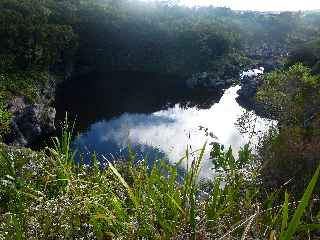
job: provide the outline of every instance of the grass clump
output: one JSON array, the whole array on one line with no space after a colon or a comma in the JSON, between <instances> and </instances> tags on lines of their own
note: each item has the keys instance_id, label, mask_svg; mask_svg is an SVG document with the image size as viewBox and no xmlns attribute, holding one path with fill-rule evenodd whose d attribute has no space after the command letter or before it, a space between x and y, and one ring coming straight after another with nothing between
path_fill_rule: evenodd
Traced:
<instances>
[{"instance_id":1,"label":"grass clump","mask_svg":"<svg viewBox=\"0 0 320 240\"><path fill-rule=\"evenodd\" d=\"M248 145L241 150L236 158L231 149L227 152L217 145L212 149L211 157L216 164L216 178L209 181L199 180L199 173L207 144L197 151L192 153L187 150L185 156L173 166L159 159L151 166L144 161L136 163L134 153L129 154L128 161L107 162L106 168L101 165L97 156L93 154L91 164L85 164L82 160L76 161L77 152L71 146L71 133L66 126L62 131L62 137L54 139L54 148L48 148L45 152L37 153L24 149L18 149L1 145L0 149L0 239L282 239L303 239L316 236L319 225L315 210L317 206L311 195L319 176L319 167L315 173L301 200L296 202L283 188L273 193L266 193L260 184L258 171L247 167L260 164L253 164L253 156ZM178 174L179 165L184 161L189 161L187 171L183 174Z\"/></svg>"}]
</instances>

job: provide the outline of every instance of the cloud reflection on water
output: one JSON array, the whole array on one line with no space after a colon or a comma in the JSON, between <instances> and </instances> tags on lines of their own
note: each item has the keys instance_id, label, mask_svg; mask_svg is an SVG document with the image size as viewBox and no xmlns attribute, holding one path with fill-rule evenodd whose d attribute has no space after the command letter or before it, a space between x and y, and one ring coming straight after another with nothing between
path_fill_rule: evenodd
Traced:
<instances>
[{"instance_id":1,"label":"cloud reflection on water","mask_svg":"<svg viewBox=\"0 0 320 240\"><path fill-rule=\"evenodd\" d=\"M129 143L135 146L141 146L141 151L151 151L156 149L166 155L169 161L173 163L183 157L185 153L187 145L191 146L193 150L200 149L207 139L203 131L199 131L199 126L205 127L217 137L217 141L226 146L231 146L236 151L249 140L248 136L241 135L235 125L238 118L246 111L236 101L238 86L228 88L218 103L213 105L210 109L185 108L181 108L178 104L171 108L150 114L133 114L125 113L120 116L107 121L103 121L93 124L87 132L80 135L80 144L87 146L90 150L94 149L97 153L106 155L119 153L119 149L125 149ZM202 176L209 176L213 174L211 170L212 164L208 159L209 151L206 151L206 161L204 161L202 168ZM270 124L269 120L258 118L258 129L262 131L266 130Z\"/></svg>"}]
</instances>

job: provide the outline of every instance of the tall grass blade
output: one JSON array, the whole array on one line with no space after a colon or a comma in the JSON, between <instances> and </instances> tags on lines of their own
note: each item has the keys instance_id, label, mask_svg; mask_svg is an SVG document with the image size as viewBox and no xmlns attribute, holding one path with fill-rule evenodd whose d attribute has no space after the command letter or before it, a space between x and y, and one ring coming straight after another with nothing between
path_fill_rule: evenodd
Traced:
<instances>
[{"instance_id":1,"label":"tall grass blade","mask_svg":"<svg viewBox=\"0 0 320 240\"><path fill-rule=\"evenodd\" d=\"M103 156L103 158L107 161L108 165L113 173L119 180L121 184L125 187L126 191L127 191L130 198L136 207L138 206L138 202L131 188L121 175L115 167Z\"/></svg>"},{"instance_id":2,"label":"tall grass blade","mask_svg":"<svg viewBox=\"0 0 320 240\"><path fill-rule=\"evenodd\" d=\"M182 214L184 214L184 210L182 208L177 202L174 198L167 193L167 195L172 202Z\"/></svg>"},{"instance_id":3,"label":"tall grass blade","mask_svg":"<svg viewBox=\"0 0 320 240\"><path fill-rule=\"evenodd\" d=\"M320 165L319 165L308 186L306 190L303 195L303 196L295 212L293 217L288 226L288 228L285 234L280 240L291 240L293 237L299 226L300 220L305 210L308 205L311 195L318 180L320 171Z\"/></svg>"},{"instance_id":4,"label":"tall grass blade","mask_svg":"<svg viewBox=\"0 0 320 240\"><path fill-rule=\"evenodd\" d=\"M282 211L282 222L281 227L280 238L281 240L284 236L285 230L287 228L288 222L288 205L289 205L288 201L289 197L287 192L285 192L285 200Z\"/></svg>"},{"instance_id":5,"label":"tall grass blade","mask_svg":"<svg viewBox=\"0 0 320 240\"><path fill-rule=\"evenodd\" d=\"M202 160L203 160L206 147L207 143L207 140L201 149L199 157L194 163L191 170L190 183L189 183L191 188L189 197L190 203L190 219L191 231L192 231L191 235L191 239L196 240L196 222L197 224L196 215L196 197L195 197L197 189L196 188L197 180L200 172L200 168Z\"/></svg>"}]
</instances>

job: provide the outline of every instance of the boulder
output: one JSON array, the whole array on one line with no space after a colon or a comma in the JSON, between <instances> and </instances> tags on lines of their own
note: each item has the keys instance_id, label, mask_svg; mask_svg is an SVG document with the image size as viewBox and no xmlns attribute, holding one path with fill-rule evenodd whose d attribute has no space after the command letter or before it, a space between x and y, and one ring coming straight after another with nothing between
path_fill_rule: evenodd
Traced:
<instances>
[{"instance_id":1,"label":"boulder","mask_svg":"<svg viewBox=\"0 0 320 240\"><path fill-rule=\"evenodd\" d=\"M37 86L37 97L34 99L28 99L21 96L17 96L7 101L6 106L13 116L11 122L11 130L9 135L4 139L7 144L18 146L29 146L34 144L43 137L53 133L55 130L55 122L56 110L51 106L55 98L56 81L60 80L52 75L48 75L48 81L42 83Z\"/></svg>"},{"instance_id":2,"label":"boulder","mask_svg":"<svg viewBox=\"0 0 320 240\"><path fill-rule=\"evenodd\" d=\"M55 130L55 124L54 124L56 112L54 108L41 103L37 104L30 104L22 97L16 97L8 102L7 106L9 110L13 115L11 122L11 131L9 135L6 139L6 143L18 146L28 146L34 143L42 137L49 134L53 133Z\"/></svg>"}]
</instances>

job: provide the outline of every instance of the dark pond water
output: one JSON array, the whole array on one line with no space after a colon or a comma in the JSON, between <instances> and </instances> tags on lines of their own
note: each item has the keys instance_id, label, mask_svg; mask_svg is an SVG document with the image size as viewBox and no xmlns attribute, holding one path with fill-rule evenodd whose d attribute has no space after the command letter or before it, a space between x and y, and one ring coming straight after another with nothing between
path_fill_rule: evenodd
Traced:
<instances>
[{"instance_id":1,"label":"dark pond water","mask_svg":"<svg viewBox=\"0 0 320 240\"><path fill-rule=\"evenodd\" d=\"M92 74L65 83L58 91L56 104L58 119L63 119L66 110L72 118L76 118L76 129L79 133L79 137L75 141L85 154L95 151L99 155L103 155L110 160L115 157L126 156L129 143L140 158L146 158L151 161L157 158L165 158L172 163L184 156L187 147L194 150L201 148L207 139L215 140L226 146L232 146L236 151L243 145L249 141L249 136L241 134L235 124L237 120L246 110L240 106L236 101L238 86L234 86L224 91L187 90L183 80L173 76L162 76L154 74L122 72L104 74ZM271 123L269 120L258 117L253 114L256 119L256 131L265 131ZM208 176L212 174L211 169L212 165L208 158L209 148L206 152L206 160L203 164L202 176ZM209 136L216 136L216 140Z\"/></svg>"}]
</instances>

